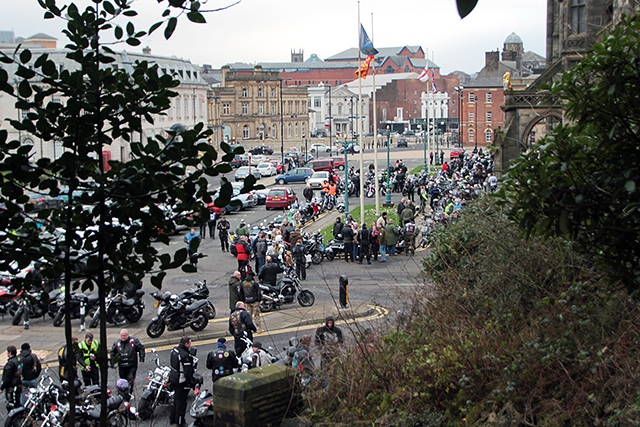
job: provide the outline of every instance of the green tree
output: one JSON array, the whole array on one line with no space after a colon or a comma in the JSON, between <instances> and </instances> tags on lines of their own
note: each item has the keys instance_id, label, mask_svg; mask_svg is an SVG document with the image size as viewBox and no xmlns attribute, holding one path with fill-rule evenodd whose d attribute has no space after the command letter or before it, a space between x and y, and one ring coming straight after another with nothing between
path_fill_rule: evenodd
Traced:
<instances>
[{"instance_id":1,"label":"green tree","mask_svg":"<svg viewBox=\"0 0 640 427\"><path fill-rule=\"evenodd\" d=\"M235 155L227 144L221 144L222 153L218 153L207 141L210 131L201 123L190 129L173 125L169 139L158 135L140 141L143 120L153 123L154 117L170 107L170 99L178 94L171 90L180 83L159 72L158 66L145 61L134 64L132 73L111 66L115 59L112 47L121 44L138 46L141 38L164 25L165 38L169 38L175 29L179 16L184 14L191 22L204 23L199 2L187 0L169 0L162 19L145 32L135 29L134 18L138 15L127 0L95 0L82 11L73 3L59 7L54 0L38 0L44 11L45 19L66 19L66 58L75 65L60 71L47 52L35 57L30 50L17 48L11 55L0 53L0 91L15 98L15 108L28 112L22 120L8 120L17 131L29 133L46 143L60 141L65 151L58 159L32 159L33 147L8 138L7 130L0 130L0 202L5 206L0 212L0 229L13 231L0 236L0 269L16 271L37 260L43 262L45 277L64 276L67 310L72 289L91 289L96 285L100 296L101 325L100 340L103 344L99 357L103 382L102 417L106 416L107 353L104 300L110 287L121 285L127 280L138 282L151 272L151 284L160 288L167 269L180 267L187 273L195 270L187 262L187 251L179 248L173 255L161 254L150 243L156 239L168 245L168 237L158 229L172 229L176 222L191 226L193 213L198 221L207 221L209 213L202 202L211 202L206 178L231 171L228 161ZM105 167L102 150L118 138L130 144L132 159L128 161L109 161L110 168ZM68 203L62 208L33 212L28 193L51 197L64 196ZM215 205L226 206L231 196L231 185L227 182L222 187ZM65 326L67 344L71 344L71 322L67 315ZM102 43L101 35L107 33L114 42ZM172 206L170 218L161 206ZM70 426L73 424L74 403L72 398ZM251 188L255 180L245 181L245 188Z\"/></svg>"},{"instance_id":2,"label":"green tree","mask_svg":"<svg viewBox=\"0 0 640 427\"><path fill-rule=\"evenodd\" d=\"M519 223L527 235L561 236L570 238L579 250L589 254L615 280L619 280L631 294L640 288L640 218L638 211L640 196L637 188L640 178L640 104L637 99L640 88L640 22L637 17L626 17L602 42L594 46L593 51L551 88L551 95L561 98L565 103L567 123L557 128L534 150L516 160L508 171L501 197L513 219Z\"/></svg>"}]
</instances>

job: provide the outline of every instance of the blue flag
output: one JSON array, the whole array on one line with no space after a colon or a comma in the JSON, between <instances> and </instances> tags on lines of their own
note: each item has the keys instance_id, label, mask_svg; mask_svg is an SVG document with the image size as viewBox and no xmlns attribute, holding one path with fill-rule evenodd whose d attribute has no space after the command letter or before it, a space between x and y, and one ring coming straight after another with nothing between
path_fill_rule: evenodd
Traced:
<instances>
[{"instance_id":1,"label":"blue flag","mask_svg":"<svg viewBox=\"0 0 640 427\"><path fill-rule=\"evenodd\" d=\"M363 54L368 56L371 55L376 55L378 52L374 47L372 42L366 32L364 28L361 23L360 35L359 46L360 50Z\"/></svg>"}]
</instances>

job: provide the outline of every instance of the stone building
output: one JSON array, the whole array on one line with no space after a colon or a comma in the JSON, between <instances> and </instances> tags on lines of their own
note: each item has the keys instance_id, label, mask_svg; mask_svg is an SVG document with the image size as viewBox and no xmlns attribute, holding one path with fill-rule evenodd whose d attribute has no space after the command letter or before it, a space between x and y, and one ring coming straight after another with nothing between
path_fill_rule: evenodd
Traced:
<instances>
[{"instance_id":1,"label":"stone building","mask_svg":"<svg viewBox=\"0 0 640 427\"><path fill-rule=\"evenodd\" d=\"M265 71L259 65L250 70L231 70L231 66L225 65L222 69L220 85L210 89L210 127L220 130L217 139L228 139L232 141L253 140L259 145L258 141L300 141L309 135L309 124L308 97L306 87L283 87L283 80L277 71Z\"/></svg>"}]
</instances>

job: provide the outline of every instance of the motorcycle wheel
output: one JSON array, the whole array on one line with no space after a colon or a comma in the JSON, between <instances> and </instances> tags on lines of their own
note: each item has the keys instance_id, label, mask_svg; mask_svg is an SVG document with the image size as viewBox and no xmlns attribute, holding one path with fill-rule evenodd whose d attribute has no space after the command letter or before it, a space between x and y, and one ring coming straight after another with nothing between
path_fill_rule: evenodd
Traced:
<instances>
[{"instance_id":1,"label":"motorcycle wheel","mask_svg":"<svg viewBox=\"0 0 640 427\"><path fill-rule=\"evenodd\" d=\"M275 307L273 301L264 300L264 298L260 303L260 307L262 312L268 312L272 311Z\"/></svg>"},{"instance_id":2,"label":"motorcycle wheel","mask_svg":"<svg viewBox=\"0 0 640 427\"><path fill-rule=\"evenodd\" d=\"M17 310L14 316L12 321L12 325L15 326L19 325L22 320L23 314L23 308L21 308Z\"/></svg>"},{"instance_id":3,"label":"motorcycle wheel","mask_svg":"<svg viewBox=\"0 0 640 427\"><path fill-rule=\"evenodd\" d=\"M163 333L165 329L165 325L163 321L162 321L158 319L156 320L152 320L147 327L146 330L147 335L152 338L156 338L160 337Z\"/></svg>"},{"instance_id":4,"label":"motorcycle wheel","mask_svg":"<svg viewBox=\"0 0 640 427\"><path fill-rule=\"evenodd\" d=\"M316 265L321 263L323 258L322 253L318 251L314 251L311 258L311 262Z\"/></svg>"},{"instance_id":5,"label":"motorcycle wheel","mask_svg":"<svg viewBox=\"0 0 640 427\"><path fill-rule=\"evenodd\" d=\"M315 297L313 293L312 292L307 290L304 290L299 293L297 298L299 303L302 307L309 307L313 305L315 301Z\"/></svg>"},{"instance_id":6,"label":"motorcycle wheel","mask_svg":"<svg viewBox=\"0 0 640 427\"><path fill-rule=\"evenodd\" d=\"M94 315L91 319L91 321L89 325L90 329L94 329L98 327L100 323L100 312L101 311L97 310Z\"/></svg>"},{"instance_id":7,"label":"motorcycle wheel","mask_svg":"<svg viewBox=\"0 0 640 427\"><path fill-rule=\"evenodd\" d=\"M4 426L7 427L21 427L27 425L37 425L33 420L26 420L27 411L23 411L16 413L12 416L8 416L5 421Z\"/></svg>"},{"instance_id":8,"label":"motorcycle wheel","mask_svg":"<svg viewBox=\"0 0 640 427\"><path fill-rule=\"evenodd\" d=\"M190 326L192 330L198 332L204 330L208 324L208 320L207 315L203 312L202 312L191 322Z\"/></svg>"},{"instance_id":9,"label":"motorcycle wheel","mask_svg":"<svg viewBox=\"0 0 640 427\"><path fill-rule=\"evenodd\" d=\"M135 323L139 321L142 316L143 312L139 307L135 307L134 311L129 315L125 319L130 323Z\"/></svg>"},{"instance_id":10,"label":"motorcycle wheel","mask_svg":"<svg viewBox=\"0 0 640 427\"><path fill-rule=\"evenodd\" d=\"M368 191L366 192L366 196L367 198L371 198L375 195L375 191Z\"/></svg>"},{"instance_id":11,"label":"motorcycle wheel","mask_svg":"<svg viewBox=\"0 0 640 427\"><path fill-rule=\"evenodd\" d=\"M53 320L53 324L55 327L59 327L63 323L65 316L63 308L59 309L55 316Z\"/></svg>"},{"instance_id":12,"label":"motorcycle wheel","mask_svg":"<svg viewBox=\"0 0 640 427\"><path fill-rule=\"evenodd\" d=\"M142 420L148 420L153 415L154 409L150 401L146 398L142 397L139 401L138 403L138 407L137 409L139 417Z\"/></svg>"},{"instance_id":13,"label":"motorcycle wheel","mask_svg":"<svg viewBox=\"0 0 640 427\"><path fill-rule=\"evenodd\" d=\"M326 258L330 261L333 261L335 257L335 253L332 251L330 251L325 253Z\"/></svg>"},{"instance_id":14,"label":"motorcycle wheel","mask_svg":"<svg viewBox=\"0 0 640 427\"><path fill-rule=\"evenodd\" d=\"M209 320L211 320L215 319L216 313L216 312L215 308L211 302L208 302L207 306L205 307L205 311Z\"/></svg>"}]
</instances>

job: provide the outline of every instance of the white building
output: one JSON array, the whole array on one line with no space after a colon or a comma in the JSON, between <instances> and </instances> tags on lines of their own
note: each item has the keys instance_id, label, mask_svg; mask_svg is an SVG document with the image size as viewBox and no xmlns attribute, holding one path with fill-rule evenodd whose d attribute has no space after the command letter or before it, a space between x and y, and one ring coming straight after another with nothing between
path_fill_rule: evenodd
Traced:
<instances>
[{"instance_id":1,"label":"white building","mask_svg":"<svg viewBox=\"0 0 640 427\"><path fill-rule=\"evenodd\" d=\"M176 123L181 123L190 128L200 122L207 123L207 83L200 74L200 68L188 60L171 57L152 56L149 49L144 49L144 54L121 52L115 54L116 61L108 65L131 73L136 62L148 61L150 65L157 64L160 73L169 74L180 81L180 85L172 89L180 95L171 99L171 108L165 111L165 115L154 116L154 125L143 120L143 138L160 134L166 137L165 131ZM60 142L41 140L35 136L25 132L17 132L4 118L21 119L28 112L15 109L15 99L0 92L0 129L7 129L9 141L16 139L25 144L32 144L34 148L32 161L44 157L59 158L63 150ZM59 70L75 70L78 64L66 58L67 50L63 49L28 46L33 56L32 63L42 54L46 52ZM129 143L118 138L102 152L105 159L126 160L130 157ZM0 67L9 74L9 80L16 88L22 79L14 74L17 67L1 63ZM0 45L0 49L11 56L15 47L5 43ZM49 101L65 102L53 95ZM138 140L141 136L135 133L134 140Z\"/></svg>"},{"instance_id":2,"label":"white building","mask_svg":"<svg viewBox=\"0 0 640 427\"><path fill-rule=\"evenodd\" d=\"M369 107L370 99L368 95L363 95L361 101L362 110L358 110L358 93L352 92L346 84L335 87L324 84L320 84L316 86L308 86L310 125L311 135L327 136L331 133L331 138L350 138L358 134L361 129L364 134L371 132L370 127ZM358 122L360 118L360 127Z\"/></svg>"}]
</instances>

